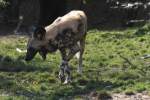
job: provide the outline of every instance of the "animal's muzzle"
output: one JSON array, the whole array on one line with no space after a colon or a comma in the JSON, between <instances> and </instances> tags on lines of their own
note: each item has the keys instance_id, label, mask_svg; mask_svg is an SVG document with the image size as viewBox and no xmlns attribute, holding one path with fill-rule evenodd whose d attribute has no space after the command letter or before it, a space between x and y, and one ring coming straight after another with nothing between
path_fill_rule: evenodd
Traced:
<instances>
[{"instance_id":1,"label":"animal's muzzle","mask_svg":"<svg viewBox=\"0 0 150 100\"><path fill-rule=\"evenodd\" d=\"M39 51L33 48L34 47L29 47L27 50L27 51L26 55L25 60L28 61L32 60L37 53Z\"/></svg>"}]
</instances>

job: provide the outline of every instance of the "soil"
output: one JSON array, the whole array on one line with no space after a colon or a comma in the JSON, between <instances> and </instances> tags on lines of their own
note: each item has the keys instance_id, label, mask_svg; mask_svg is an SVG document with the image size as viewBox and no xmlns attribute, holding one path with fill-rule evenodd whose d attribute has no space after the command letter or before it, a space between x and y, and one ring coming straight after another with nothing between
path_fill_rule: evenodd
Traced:
<instances>
[{"instance_id":1,"label":"soil","mask_svg":"<svg viewBox=\"0 0 150 100\"><path fill-rule=\"evenodd\" d=\"M150 97L149 92L145 91L141 93L134 93L130 95L129 95L122 93L116 93L109 95L111 94L103 93L91 92L89 96L88 95L89 100L150 100Z\"/></svg>"}]
</instances>

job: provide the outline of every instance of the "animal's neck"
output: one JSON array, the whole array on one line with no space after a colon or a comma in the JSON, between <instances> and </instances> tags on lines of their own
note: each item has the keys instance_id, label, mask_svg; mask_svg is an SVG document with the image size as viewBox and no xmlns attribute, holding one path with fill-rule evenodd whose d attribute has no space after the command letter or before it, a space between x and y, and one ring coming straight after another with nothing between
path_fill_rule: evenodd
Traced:
<instances>
[{"instance_id":1,"label":"animal's neck","mask_svg":"<svg viewBox=\"0 0 150 100\"><path fill-rule=\"evenodd\" d=\"M46 30L46 37L45 35L46 40L54 40L58 33L57 30L58 30L56 26L52 24L53 25L50 25L45 28Z\"/></svg>"}]
</instances>

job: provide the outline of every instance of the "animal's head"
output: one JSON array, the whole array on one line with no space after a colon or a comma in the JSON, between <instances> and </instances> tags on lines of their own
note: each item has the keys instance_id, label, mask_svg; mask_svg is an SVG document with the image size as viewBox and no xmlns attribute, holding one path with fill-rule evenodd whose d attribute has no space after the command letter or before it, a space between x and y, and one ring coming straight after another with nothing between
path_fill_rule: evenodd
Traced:
<instances>
[{"instance_id":1,"label":"animal's head","mask_svg":"<svg viewBox=\"0 0 150 100\"><path fill-rule=\"evenodd\" d=\"M45 47L46 43L45 37L46 31L43 27L40 27L36 28L32 35L32 36L28 41L27 47L27 51L26 55L25 60L28 61L32 60L36 54L40 51L41 51L41 49Z\"/></svg>"},{"instance_id":2,"label":"animal's head","mask_svg":"<svg viewBox=\"0 0 150 100\"><path fill-rule=\"evenodd\" d=\"M56 49L58 49L56 44L53 44L50 40L45 46L41 47L40 51L39 49L39 53L42 57L44 61L45 60L48 53L52 53L56 51L58 50Z\"/></svg>"}]
</instances>

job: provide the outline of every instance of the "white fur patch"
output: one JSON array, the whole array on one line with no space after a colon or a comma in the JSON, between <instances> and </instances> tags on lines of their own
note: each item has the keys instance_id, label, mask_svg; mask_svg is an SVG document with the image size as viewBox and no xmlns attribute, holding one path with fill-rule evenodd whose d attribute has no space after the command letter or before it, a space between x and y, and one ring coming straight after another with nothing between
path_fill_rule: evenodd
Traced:
<instances>
[{"instance_id":1,"label":"white fur patch","mask_svg":"<svg viewBox=\"0 0 150 100\"><path fill-rule=\"evenodd\" d=\"M80 52L77 52L75 55L75 56L78 60L80 57Z\"/></svg>"},{"instance_id":2,"label":"white fur patch","mask_svg":"<svg viewBox=\"0 0 150 100\"><path fill-rule=\"evenodd\" d=\"M19 49L21 48L16 48L16 51L20 53L26 53L28 51L24 50Z\"/></svg>"}]
</instances>

